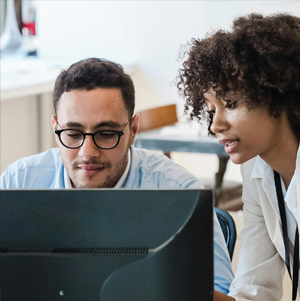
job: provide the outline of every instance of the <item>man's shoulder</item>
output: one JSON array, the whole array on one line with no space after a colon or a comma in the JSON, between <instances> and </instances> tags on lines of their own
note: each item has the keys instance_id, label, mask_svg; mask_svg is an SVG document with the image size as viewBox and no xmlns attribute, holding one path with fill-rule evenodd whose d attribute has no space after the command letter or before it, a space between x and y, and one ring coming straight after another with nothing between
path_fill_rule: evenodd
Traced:
<instances>
[{"instance_id":1,"label":"man's shoulder","mask_svg":"<svg viewBox=\"0 0 300 301\"><path fill-rule=\"evenodd\" d=\"M53 180L55 174L62 162L59 150L58 148L53 148L41 153L23 158L20 159L9 165L5 171L1 176L1 186L8 188L47 188ZM42 187L35 186L40 183ZM41 184L46 181L48 184Z\"/></svg>"},{"instance_id":2,"label":"man's shoulder","mask_svg":"<svg viewBox=\"0 0 300 301\"><path fill-rule=\"evenodd\" d=\"M176 163L164 155L157 152L147 150L143 149L132 148L132 163L131 167L133 172L135 173L136 179L139 178L139 188L144 188L202 188L203 186L199 180L190 172L182 166ZM142 183L148 183L149 187L144 187Z\"/></svg>"},{"instance_id":3,"label":"man's shoulder","mask_svg":"<svg viewBox=\"0 0 300 301\"><path fill-rule=\"evenodd\" d=\"M141 149L135 148L132 155L133 159L137 163L137 167L143 168L147 170L149 172L158 171L162 171L162 168L168 167L172 169L178 169L176 168L184 169L184 168L168 158L168 157L158 152L152 151L145 149Z\"/></svg>"},{"instance_id":4,"label":"man's shoulder","mask_svg":"<svg viewBox=\"0 0 300 301\"><path fill-rule=\"evenodd\" d=\"M19 159L10 165L9 166L10 169L14 170L18 170L26 168L53 167L60 164L61 160L61 158L60 153L58 148L52 148L44 152Z\"/></svg>"}]
</instances>

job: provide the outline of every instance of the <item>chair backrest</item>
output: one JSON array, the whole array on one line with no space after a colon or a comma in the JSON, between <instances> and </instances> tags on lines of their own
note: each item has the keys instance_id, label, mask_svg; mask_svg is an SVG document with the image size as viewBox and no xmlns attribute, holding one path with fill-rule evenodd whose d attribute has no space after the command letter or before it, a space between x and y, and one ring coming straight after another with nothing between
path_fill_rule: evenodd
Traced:
<instances>
[{"instance_id":1,"label":"chair backrest","mask_svg":"<svg viewBox=\"0 0 300 301\"><path fill-rule=\"evenodd\" d=\"M235 245L236 241L236 230L235 223L233 219L230 214L226 211L222 210L218 208L214 208L225 239L227 246L230 258L232 260Z\"/></svg>"},{"instance_id":2,"label":"chair backrest","mask_svg":"<svg viewBox=\"0 0 300 301\"><path fill-rule=\"evenodd\" d=\"M176 104L170 104L172 105L163 106L150 109L138 112L139 116L140 116L139 121L139 133L143 132L174 124L178 121L176 109Z\"/></svg>"}]
</instances>

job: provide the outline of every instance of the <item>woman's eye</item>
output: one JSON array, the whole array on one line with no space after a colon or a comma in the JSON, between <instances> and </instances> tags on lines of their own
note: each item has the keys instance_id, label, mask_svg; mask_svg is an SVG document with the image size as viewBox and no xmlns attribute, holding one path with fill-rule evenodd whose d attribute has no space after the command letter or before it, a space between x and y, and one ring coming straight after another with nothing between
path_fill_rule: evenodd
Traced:
<instances>
[{"instance_id":1,"label":"woman's eye","mask_svg":"<svg viewBox=\"0 0 300 301\"><path fill-rule=\"evenodd\" d=\"M211 118L215 113L215 110L209 110L208 113Z\"/></svg>"},{"instance_id":2,"label":"woman's eye","mask_svg":"<svg viewBox=\"0 0 300 301\"><path fill-rule=\"evenodd\" d=\"M237 106L237 101L230 102L230 101L226 103L225 108L230 109L235 109Z\"/></svg>"}]
</instances>

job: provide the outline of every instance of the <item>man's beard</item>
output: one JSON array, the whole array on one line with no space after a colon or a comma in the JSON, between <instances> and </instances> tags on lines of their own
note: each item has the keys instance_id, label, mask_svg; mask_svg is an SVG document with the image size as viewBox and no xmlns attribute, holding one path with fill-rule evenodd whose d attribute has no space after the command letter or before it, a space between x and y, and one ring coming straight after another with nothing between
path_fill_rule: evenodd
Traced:
<instances>
[{"instance_id":1,"label":"man's beard","mask_svg":"<svg viewBox=\"0 0 300 301\"><path fill-rule=\"evenodd\" d=\"M127 159L128 153L128 149L127 149L122 158L117 164L115 167L115 171L113 174L109 174L106 178L104 182L97 185L90 186L87 184L83 184L79 181L77 180L76 173L72 176L72 171L70 174L69 169L69 167L68 169L64 163L64 165L70 178L71 182L75 188L110 188L114 187L121 177L125 171L128 160ZM94 164L108 169L112 167L112 164L108 161L100 162L96 159L91 159L90 161L86 162L74 162L71 167L73 172L77 169L79 164ZM88 176L88 181L93 181L94 176Z\"/></svg>"}]
</instances>

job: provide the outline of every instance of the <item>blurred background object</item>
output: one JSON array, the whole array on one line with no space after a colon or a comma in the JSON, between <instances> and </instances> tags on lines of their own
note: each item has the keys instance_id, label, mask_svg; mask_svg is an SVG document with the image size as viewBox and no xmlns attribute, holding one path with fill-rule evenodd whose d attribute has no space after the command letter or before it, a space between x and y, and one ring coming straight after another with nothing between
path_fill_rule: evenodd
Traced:
<instances>
[{"instance_id":1,"label":"blurred background object","mask_svg":"<svg viewBox=\"0 0 300 301\"><path fill-rule=\"evenodd\" d=\"M6 6L6 0L4 1L0 1L0 36L1 36L4 29L5 22Z\"/></svg>"},{"instance_id":2,"label":"blurred background object","mask_svg":"<svg viewBox=\"0 0 300 301\"><path fill-rule=\"evenodd\" d=\"M1 56L10 55L14 55L37 56L36 29L36 15L35 0L0 0L1 7L1 25L0 29L1 37L0 36L1 42L0 46Z\"/></svg>"},{"instance_id":3,"label":"blurred background object","mask_svg":"<svg viewBox=\"0 0 300 301\"><path fill-rule=\"evenodd\" d=\"M22 35L20 29L22 28L21 9L21 0L7 0L5 1L1 0L1 18L4 19L1 24L5 23L4 24L4 28L0 38L0 46L1 56L6 53L9 54L16 52L21 47L22 43Z\"/></svg>"},{"instance_id":4,"label":"blurred background object","mask_svg":"<svg viewBox=\"0 0 300 301\"><path fill-rule=\"evenodd\" d=\"M24 1L24 0L22 2L22 21L23 25L22 29L23 37L23 42L22 49L24 53L28 56L36 56L37 54L37 49L36 28L36 11L35 2L32 0L28 0Z\"/></svg>"}]
</instances>

